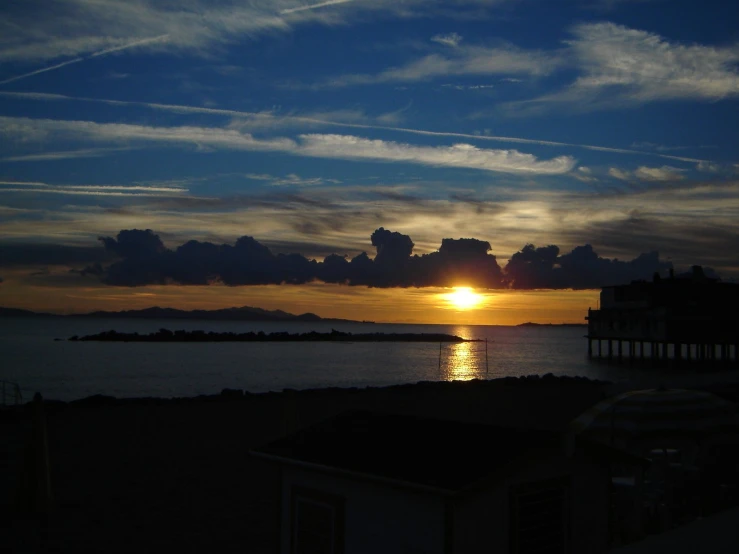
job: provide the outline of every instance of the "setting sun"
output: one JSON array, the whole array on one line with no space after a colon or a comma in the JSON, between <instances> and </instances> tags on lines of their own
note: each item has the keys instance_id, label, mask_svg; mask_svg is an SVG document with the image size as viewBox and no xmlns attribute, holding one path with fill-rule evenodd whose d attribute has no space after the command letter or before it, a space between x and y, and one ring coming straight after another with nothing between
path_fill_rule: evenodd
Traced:
<instances>
[{"instance_id":1,"label":"setting sun","mask_svg":"<svg viewBox=\"0 0 739 554\"><path fill-rule=\"evenodd\" d=\"M454 291L444 295L447 301L453 306L458 309L464 310L473 308L482 302L483 296L474 292L470 287L454 287Z\"/></svg>"}]
</instances>

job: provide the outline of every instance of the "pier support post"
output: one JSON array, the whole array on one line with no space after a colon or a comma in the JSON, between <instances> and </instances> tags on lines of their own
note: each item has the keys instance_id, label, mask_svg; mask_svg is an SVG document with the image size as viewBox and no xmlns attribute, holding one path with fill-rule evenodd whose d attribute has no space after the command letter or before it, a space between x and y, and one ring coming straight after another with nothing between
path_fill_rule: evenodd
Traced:
<instances>
[{"instance_id":1,"label":"pier support post","mask_svg":"<svg viewBox=\"0 0 739 554\"><path fill-rule=\"evenodd\" d=\"M668 343L667 342L663 342L665 343L662 343L662 356L665 360L669 359Z\"/></svg>"},{"instance_id":2,"label":"pier support post","mask_svg":"<svg viewBox=\"0 0 739 554\"><path fill-rule=\"evenodd\" d=\"M674 348L674 356L676 360L681 360L682 358L682 344L680 343L675 343Z\"/></svg>"},{"instance_id":3,"label":"pier support post","mask_svg":"<svg viewBox=\"0 0 739 554\"><path fill-rule=\"evenodd\" d=\"M601 339L598 339L598 357L601 358L602 356L602 343Z\"/></svg>"},{"instance_id":4,"label":"pier support post","mask_svg":"<svg viewBox=\"0 0 739 554\"><path fill-rule=\"evenodd\" d=\"M612 340L610 339L608 339L608 357L610 360L613 356L613 347Z\"/></svg>"},{"instance_id":5,"label":"pier support post","mask_svg":"<svg viewBox=\"0 0 739 554\"><path fill-rule=\"evenodd\" d=\"M592 358L593 353L592 348L592 340L589 336L588 339L588 358Z\"/></svg>"},{"instance_id":6,"label":"pier support post","mask_svg":"<svg viewBox=\"0 0 739 554\"><path fill-rule=\"evenodd\" d=\"M643 360L644 358L644 341L640 341L640 359Z\"/></svg>"},{"instance_id":7,"label":"pier support post","mask_svg":"<svg viewBox=\"0 0 739 554\"><path fill-rule=\"evenodd\" d=\"M623 355L622 348L622 341L620 338L618 341L618 358L620 363L622 360Z\"/></svg>"},{"instance_id":8,"label":"pier support post","mask_svg":"<svg viewBox=\"0 0 739 554\"><path fill-rule=\"evenodd\" d=\"M689 363L691 360L691 347L692 345L688 343L686 346L686 358Z\"/></svg>"}]
</instances>

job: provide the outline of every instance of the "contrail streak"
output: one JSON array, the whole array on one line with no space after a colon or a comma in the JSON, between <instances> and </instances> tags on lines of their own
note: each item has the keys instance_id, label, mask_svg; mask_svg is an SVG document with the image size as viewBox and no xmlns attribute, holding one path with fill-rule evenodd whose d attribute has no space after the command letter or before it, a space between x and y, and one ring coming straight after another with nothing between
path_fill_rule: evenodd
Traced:
<instances>
[{"instance_id":1,"label":"contrail streak","mask_svg":"<svg viewBox=\"0 0 739 554\"><path fill-rule=\"evenodd\" d=\"M13 82L42 73L58 69L71 64L77 63L94 58L137 46L154 42L162 41L167 39L169 35L164 35L143 39L117 46L101 50L85 56L79 57L47 67L0 81L0 85Z\"/></svg>"},{"instance_id":2,"label":"contrail streak","mask_svg":"<svg viewBox=\"0 0 739 554\"><path fill-rule=\"evenodd\" d=\"M280 10L280 14L287 14L310 10L323 7L351 2L354 0L330 0L316 4L309 5L293 8Z\"/></svg>"},{"instance_id":3,"label":"contrail streak","mask_svg":"<svg viewBox=\"0 0 739 554\"><path fill-rule=\"evenodd\" d=\"M341 122L302 116L277 116L256 112L248 112L236 110L165 104L68 96L59 94L24 92L0 92L0 96L9 96L42 100L62 100L91 102L122 106L136 106L182 114L195 113L279 121L281 119L294 122L348 128L385 131L428 136L458 138L482 141L505 142L517 144L528 144L544 146L578 148L612 153L649 156L691 163L710 162L710 160L670 155L640 150L555 141L505 136L479 135L464 133L426 130L400 127Z\"/></svg>"}]
</instances>

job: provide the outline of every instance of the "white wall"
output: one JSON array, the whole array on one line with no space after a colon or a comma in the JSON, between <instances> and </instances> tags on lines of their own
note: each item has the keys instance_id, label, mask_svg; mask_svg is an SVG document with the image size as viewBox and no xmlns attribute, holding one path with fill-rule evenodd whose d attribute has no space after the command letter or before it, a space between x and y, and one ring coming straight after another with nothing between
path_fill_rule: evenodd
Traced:
<instances>
[{"instance_id":1,"label":"white wall","mask_svg":"<svg viewBox=\"0 0 739 554\"><path fill-rule=\"evenodd\" d=\"M290 538L291 524L290 517L291 489L295 485L345 497L345 554L444 554L444 504L441 497L392 487L289 467L284 467L282 485L281 553L290 554Z\"/></svg>"}]
</instances>

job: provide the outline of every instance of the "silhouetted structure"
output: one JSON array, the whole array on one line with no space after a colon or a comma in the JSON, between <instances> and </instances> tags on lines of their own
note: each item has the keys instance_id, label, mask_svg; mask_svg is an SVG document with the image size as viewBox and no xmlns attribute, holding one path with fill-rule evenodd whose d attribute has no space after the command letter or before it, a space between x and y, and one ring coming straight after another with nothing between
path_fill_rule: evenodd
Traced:
<instances>
[{"instance_id":1,"label":"silhouetted structure","mask_svg":"<svg viewBox=\"0 0 739 554\"><path fill-rule=\"evenodd\" d=\"M349 554L360 552L398 553L403 552L451 553L504 552L521 553L537 552L586 553L606 551L609 533L610 468L615 461L641 470L646 465L644 459L586 441L574 442L573 436L551 431L508 428L354 410L304 429L252 452L256 456L282 464L281 553L330 552Z\"/></svg>"},{"instance_id":2,"label":"silhouetted structure","mask_svg":"<svg viewBox=\"0 0 739 554\"><path fill-rule=\"evenodd\" d=\"M622 540L632 540L647 531L662 531L693 520L698 516L736 504L739 481L739 417L736 404L704 391L662 388L630 391L606 399L591 407L571 422L569 428L581 437L623 449L653 461L649 471L641 480L626 468L614 467L614 531Z\"/></svg>"},{"instance_id":3,"label":"silhouetted structure","mask_svg":"<svg viewBox=\"0 0 739 554\"><path fill-rule=\"evenodd\" d=\"M322 333L314 331L302 333L274 332L266 334L262 331L242 333L224 332L207 332L200 330L189 331L181 330L172 331L162 328L158 332L142 335L137 332L129 333L119 332L112 330L92 335L80 337L76 336L70 337L68 341L152 342L315 342L322 341L345 342L440 342L451 343L482 342L482 339L466 339L452 335L436 333L355 333L338 331L334 329L329 333Z\"/></svg>"},{"instance_id":4,"label":"silhouetted structure","mask_svg":"<svg viewBox=\"0 0 739 554\"><path fill-rule=\"evenodd\" d=\"M600 296L600 308L596 310L588 309L588 356L594 356L593 345L597 342L597 357L621 360L649 359L654 362L666 360L735 363L739 362L739 284L723 283L705 276L700 266L693 266L691 274L679 277L662 278L656 273L652 282L636 281L626 285L603 287ZM607 344L607 352L603 351L603 342ZM645 342L649 348L645 352ZM624 344L629 349L625 353Z\"/></svg>"}]
</instances>

